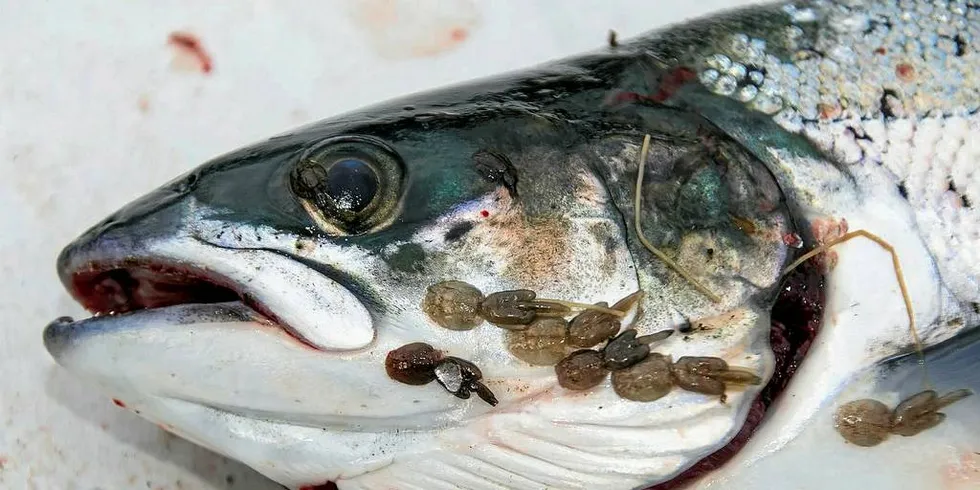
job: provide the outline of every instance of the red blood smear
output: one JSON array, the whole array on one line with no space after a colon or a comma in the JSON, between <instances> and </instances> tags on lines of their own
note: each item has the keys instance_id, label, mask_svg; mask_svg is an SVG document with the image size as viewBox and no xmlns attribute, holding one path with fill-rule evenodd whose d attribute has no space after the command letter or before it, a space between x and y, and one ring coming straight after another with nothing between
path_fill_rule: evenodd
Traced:
<instances>
[{"instance_id":1,"label":"red blood smear","mask_svg":"<svg viewBox=\"0 0 980 490\"><path fill-rule=\"evenodd\" d=\"M115 405L121 408L126 408L126 407L125 403L120 400L113 398L112 401Z\"/></svg>"},{"instance_id":2,"label":"red blood smear","mask_svg":"<svg viewBox=\"0 0 980 490\"><path fill-rule=\"evenodd\" d=\"M753 403L742 428L728 444L695 464L672 480L648 488L647 490L676 490L707 473L719 468L733 457L747 442L762 421L766 410L786 387L811 345L821 321L823 305L823 278L818 267L813 262L807 262L789 274L772 311L770 340L775 359L775 374Z\"/></svg>"},{"instance_id":3,"label":"red blood smear","mask_svg":"<svg viewBox=\"0 0 980 490\"><path fill-rule=\"evenodd\" d=\"M211 56L205 51L199 39L192 34L179 32L170 33L169 39L169 43L197 58L202 72L206 74L211 72L213 68L213 64Z\"/></svg>"},{"instance_id":4,"label":"red blood smear","mask_svg":"<svg viewBox=\"0 0 980 490\"><path fill-rule=\"evenodd\" d=\"M663 102L672 96L684 85L692 80L696 77L695 72L689 68L681 66L674 69L666 74L661 81L658 91L652 96L652 100L659 102Z\"/></svg>"},{"instance_id":5,"label":"red blood smear","mask_svg":"<svg viewBox=\"0 0 980 490\"><path fill-rule=\"evenodd\" d=\"M451 31L450 36L452 40L456 42L460 42L466 39L468 35L467 31L462 28L456 28Z\"/></svg>"},{"instance_id":6,"label":"red blood smear","mask_svg":"<svg viewBox=\"0 0 980 490\"><path fill-rule=\"evenodd\" d=\"M632 103L650 99L652 98L635 92L617 92L613 97L611 101L612 104Z\"/></svg>"},{"instance_id":7,"label":"red blood smear","mask_svg":"<svg viewBox=\"0 0 980 490\"><path fill-rule=\"evenodd\" d=\"M483 218L489 217L489 211L485 210L480 210L482 211L480 213Z\"/></svg>"},{"instance_id":8,"label":"red blood smear","mask_svg":"<svg viewBox=\"0 0 980 490\"><path fill-rule=\"evenodd\" d=\"M909 64L905 63L900 63L896 68L896 74L901 80L905 81L909 81L914 80L915 76L915 70L913 66Z\"/></svg>"},{"instance_id":9,"label":"red blood smear","mask_svg":"<svg viewBox=\"0 0 980 490\"><path fill-rule=\"evenodd\" d=\"M685 67L677 67L665 74L661 80L657 91L651 95L647 95L634 92L618 92L613 94L609 103L614 105L626 103L634 103L648 101L662 103L671 97L683 86L696 78L696 74L692 69Z\"/></svg>"},{"instance_id":10,"label":"red blood smear","mask_svg":"<svg viewBox=\"0 0 980 490\"><path fill-rule=\"evenodd\" d=\"M303 486L298 490L338 490L338 488L335 484L331 482L327 482L327 483L319 485L311 485Z\"/></svg>"}]
</instances>

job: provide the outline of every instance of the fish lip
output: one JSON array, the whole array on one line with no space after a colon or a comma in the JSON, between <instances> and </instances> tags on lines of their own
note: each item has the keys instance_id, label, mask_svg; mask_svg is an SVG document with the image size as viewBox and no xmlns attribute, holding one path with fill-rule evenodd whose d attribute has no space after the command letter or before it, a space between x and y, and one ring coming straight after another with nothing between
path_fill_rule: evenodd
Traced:
<instances>
[{"instance_id":1,"label":"fish lip","mask_svg":"<svg viewBox=\"0 0 980 490\"><path fill-rule=\"evenodd\" d=\"M240 302L264 320L276 326L307 347L316 348L279 319L253 297L242 293L239 283L214 271L188 263L160 257L133 255L122 259L102 258L92 258L71 267L68 248L59 257L59 276L68 293L84 308L94 316L117 315L170 306L197 304L213 304L234 301ZM141 287L174 286L174 282L167 282L163 277L184 283L162 295L149 298L136 295ZM130 288L123 291L125 302L119 302L119 297L112 297L112 291L105 291L107 280L123 288ZM50 330L54 333L57 325L65 323L65 317L60 317L47 326L44 333L46 344ZM126 279L136 280L137 284L121 284Z\"/></svg>"}]
</instances>

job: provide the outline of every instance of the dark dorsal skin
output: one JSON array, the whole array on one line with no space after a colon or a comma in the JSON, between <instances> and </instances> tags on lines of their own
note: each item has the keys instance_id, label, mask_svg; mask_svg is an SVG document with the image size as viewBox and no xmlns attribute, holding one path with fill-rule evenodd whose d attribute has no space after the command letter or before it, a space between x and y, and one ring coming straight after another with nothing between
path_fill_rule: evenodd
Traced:
<instances>
[{"instance_id":1,"label":"dark dorsal skin","mask_svg":"<svg viewBox=\"0 0 980 490\"><path fill-rule=\"evenodd\" d=\"M651 42L643 40L593 54L551 63L539 68L411 96L300 128L216 158L105 219L78 242L114 227L124 227L189 195L200 205L219 210L223 220L267 226L286 233L316 237L321 233L289 189L289 173L306 150L329 139L347 136L371 137L389 146L404 164L404 186L398 215L390 225L375 232L340 238L342 243L376 249L406 236L418 226L496 188L505 187L529 219L562 215L573 205L574 186L583 172L596 176L605 187L626 228L632 227L636 148L646 133L654 137L645 177L642 217L646 233L656 245L671 249L682 234L695 228L725 234L729 247L741 248L749 245L731 215L750 220L760 216L750 205L760 198L773 204L765 213L787 213L777 185L760 161L682 101L681 92L714 97L692 80L688 68L672 66L650 50ZM665 283L678 283L676 276L644 251L631 232L608 240L626 239L640 266ZM333 269L327 272L358 292L364 301L372 301L372 287ZM751 195L731 196L717 189L726 184L751 188ZM684 285L670 291L687 295L684 302L703 302L705 298ZM461 237L470 227L465 224L455 230ZM771 288L766 286L761 300L771 297ZM610 161L611 155L624 155L620 162ZM704 248L706 261L715 251ZM727 172L730 166L739 166L740 172ZM392 268L406 267L393 261ZM399 255L391 260L407 260Z\"/></svg>"}]
</instances>

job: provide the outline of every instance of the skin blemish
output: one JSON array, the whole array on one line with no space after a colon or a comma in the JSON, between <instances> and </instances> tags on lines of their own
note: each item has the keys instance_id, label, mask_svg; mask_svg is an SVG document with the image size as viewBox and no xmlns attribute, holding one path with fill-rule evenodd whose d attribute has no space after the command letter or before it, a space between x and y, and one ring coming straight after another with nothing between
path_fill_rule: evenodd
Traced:
<instances>
[{"instance_id":1,"label":"skin blemish","mask_svg":"<svg viewBox=\"0 0 980 490\"><path fill-rule=\"evenodd\" d=\"M137 106L140 113L145 114L149 112L150 107L150 103L148 95L143 94L139 96L137 102Z\"/></svg>"},{"instance_id":2,"label":"skin blemish","mask_svg":"<svg viewBox=\"0 0 980 490\"><path fill-rule=\"evenodd\" d=\"M835 240L846 234L848 230L846 219L836 220L832 218L826 219L817 219L812 222L811 227L811 231L818 244L822 245ZM828 271L833 269L837 262L838 256L836 252L832 250L827 250L815 259L816 264Z\"/></svg>"},{"instance_id":3,"label":"skin blemish","mask_svg":"<svg viewBox=\"0 0 980 490\"><path fill-rule=\"evenodd\" d=\"M211 56L203 47L202 43L195 35L185 32L172 32L168 39L168 43L176 49L178 54L174 61L177 68L188 68L193 65L200 71L205 74L210 74L213 69L213 61Z\"/></svg>"},{"instance_id":4,"label":"skin blemish","mask_svg":"<svg viewBox=\"0 0 980 490\"><path fill-rule=\"evenodd\" d=\"M634 92L620 91L611 94L606 103L609 105L615 105L631 103L663 103L673 96L682 87L696 78L696 73L688 67L678 67L664 75L660 82L656 92L651 95L647 95Z\"/></svg>"},{"instance_id":5,"label":"skin blemish","mask_svg":"<svg viewBox=\"0 0 980 490\"><path fill-rule=\"evenodd\" d=\"M399 248L396 252L389 257L387 261L391 268L401 272L421 272L424 268L423 264L426 257L424 249L419 245L415 243L407 243Z\"/></svg>"},{"instance_id":6,"label":"skin blemish","mask_svg":"<svg viewBox=\"0 0 980 490\"><path fill-rule=\"evenodd\" d=\"M652 98L635 92L621 92L614 92L606 103L610 105L616 105L628 103L634 103L652 100Z\"/></svg>"},{"instance_id":7,"label":"skin blemish","mask_svg":"<svg viewBox=\"0 0 980 490\"><path fill-rule=\"evenodd\" d=\"M730 216L733 223L738 229L744 233L749 235L753 235L758 232L758 228L753 221L748 219L737 216Z\"/></svg>"},{"instance_id":8,"label":"skin blemish","mask_svg":"<svg viewBox=\"0 0 980 490\"><path fill-rule=\"evenodd\" d=\"M602 244L605 251L604 257L599 268L605 273L611 275L615 273L616 262L615 257L615 253L617 245L617 241L614 235L615 232L609 225L600 223L593 223L587 228L595 241Z\"/></svg>"},{"instance_id":9,"label":"skin blemish","mask_svg":"<svg viewBox=\"0 0 980 490\"><path fill-rule=\"evenodd\" d=\"M331 482L315 485L309 485L301 486L299 490L336 490L338 489L337 485Z\"/></svg>"},{"instance_id":10,"label":"skin blemish","mask_svg":"<svg viewBox=\"0 0 980 490\"><path fill-rule=\"evenodd\" d=\"M294 247L297 253L301 255L305 255L310 253L316 248L315 244L312 240L305 238L300 238L295 241Z\"/></svg>"},{"instance_id":11,"label":"skin blemish","mask_svg":"<svg viewBox=\"0 0 980 490\"><path fill-rule=\"evenodd\" d=\"M472 230L474 226L473 222L465 221L452 226L446 233L444 237L446 242L452 242L458 240Z\"/></svg>"},{"instance_id":12,"label":"skin blemish","mask_svg":"<svg viewBox=\"0 0 980 490\"><path fill-rule=\"evenodd\" d=\"M785 233L782 238L784 244L790 247L798 249L803 246L803 240L798 234L794 233Z\"/></svg>"},{"instance_id":13,"label":"skin blemish","mask_svg":"<svg viewBox=\"0 0 980 490\"><path fill-rule=\"evenodd\" d=\"M696 74L694 70L686 67L678 67L669 72L664 76L656 93L652 96L652 100L656 102L663 102L671 97L683 86L696 78Z\"/></svg>"},{"instance_id":14,"label":"skin blemish","mask_svg":"<svg viewBox=\"0 0 980 490\"><path fill-rule=\"evenodd\" d=\"M112 400L113 404L121 408L127 408L126 404L120 400L113 398Z\"/></svg>"},{"instance_id":15,"label":"skin blemish","mask_svg":"<svg viewBox=\"0 0 980 490\"><path fill-rule=\"evenodd\" d=\"M820 118L824 120L832 120L838 118L842 113L842 107L836 103L832 104L824 103L820 103L817 107L819 112Z\"/></svg>"},{"instance_id":16,"label":"skin blemish","mask_svg":"<svg viewBox=\"0 0 980 490\"><path fill-rule=\"evenodd\" d=\"M902 109L902 103L898 93L894 89L884 88L879 102L881 114L887 119L894 118L896 117L896 111Z\"/></svg>"},{"instance_id":17,"label":"skin blemish","mask_svg":"<svg viewBox=\"0 0 980 490\"><path fill-rule=\"evenodd\" d=\"M450 38L452 42L457 43L461 42L466 40L468 36L468 31L464 28L458 27L450 30Z\"/></svg>"},{"instance_id":18,"label":"skin blemish","mask_svg":"<svg viewBox=\"0 0 980 490\"><path fill-rule=\"evenodd\" d=\"M497 214L487 220L485 226L481 226L479 238L508 258L504 273L509 277L523 284L533 287L540 287L548 283L565 268L571 257L570 226L566 219L558 217L527 217L518 206L509 211Z\"/></svg>"},{"instance_id":19,"label":"skin blemish","mask_svg":"<svg viewBox=\"0 0 980 490\"><path fill-rule=\"evenodd\" d=\"M916 75L915 68L911 64L905 63L901 63L896 66L895 72L897 77L901 80L905 82L911 82L915 80Z\"/></svg>"},{"instance_id":20,"label":"skin blemish","mask_svg":"<svg viewBox=\"0 0 980 490\"><path fill-rule=\"evenodd\" d=\"M956 461L952 461L944 467L943 478L945 483L944 488L950 490L964 490L977 488L980 484L980 453L976 452L963 452Z\"/></svg>"}]
</instances>

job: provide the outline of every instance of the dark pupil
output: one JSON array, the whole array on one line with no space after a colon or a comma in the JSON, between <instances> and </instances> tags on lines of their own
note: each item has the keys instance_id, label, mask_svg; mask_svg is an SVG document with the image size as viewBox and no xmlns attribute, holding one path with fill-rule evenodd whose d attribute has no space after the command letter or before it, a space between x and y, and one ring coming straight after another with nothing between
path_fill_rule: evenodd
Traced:
<instances>
[{"instance_id":1,"label":"dark pupil","mask_svg":"<svg viewBox=\"0 0 980 490\"><path fill-rule=\"evenodd\" d=\"M330 167L326 176L326 193L340 210L352 212L359 212L369 205L377 193L379 184L376 175L369 165L363 161L352 159L346 159L337 162Z\"/></svg>"}]
</instances>

